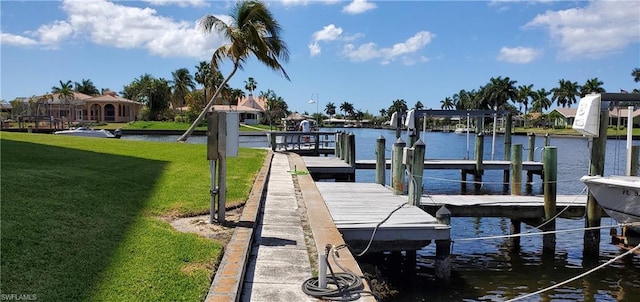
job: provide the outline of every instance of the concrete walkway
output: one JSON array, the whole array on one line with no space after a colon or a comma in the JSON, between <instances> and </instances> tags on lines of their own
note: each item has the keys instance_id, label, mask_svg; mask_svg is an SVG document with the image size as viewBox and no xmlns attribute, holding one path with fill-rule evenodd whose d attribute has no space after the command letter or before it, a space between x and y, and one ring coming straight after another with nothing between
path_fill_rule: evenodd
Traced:
<instances>
[{"instance_id":1,"label":"concrete walkway","mask_svg":"<svg viewBox=\"0 0 640 302\"><path fill-rule=\"evenodd\" d=\"M313 277L303 230L300 210L296 196L293 179L290 171L288 158L287 154L275 153L272 161L266 196L259 220L256 226L254 242L249 259L241 297L241 301L263 301L267 302L276 301L317 301L301 291L301 284L307 279Z\"/></svg>"}]
</instances>

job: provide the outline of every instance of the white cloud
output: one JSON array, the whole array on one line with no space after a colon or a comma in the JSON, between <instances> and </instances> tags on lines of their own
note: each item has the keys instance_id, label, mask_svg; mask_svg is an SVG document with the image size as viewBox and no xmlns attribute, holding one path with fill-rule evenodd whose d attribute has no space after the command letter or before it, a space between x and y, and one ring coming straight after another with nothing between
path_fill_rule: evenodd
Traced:
<instances>
[{"instance_id":1,"label":"white cloud","mask_svg":"<svg viewBox=\"0 0 640 302\"><path fill-rule=\"evenodd\" d=\"M50 24L43 25L35 31L26 33L29 37L13 35L7 36L7 42L16 45L39 45L49 48L54 48L64 43L67 39L88 37L93 43L118 48L138 48L147 49L150 53L166 57L175 56L182 56L203 59L209 58L214 49L223 43L222 39L214 33L204 35L196 26L195 22L177 22L167 17L159 16L154 9L146 8L131 7L103 0L94 1L63 1L62 8L68 15L67 20L54 22ZM3 33L3 43L5 43L5 33Z\"/></svg>"},{"instance_id":2,"label":"white cloud","mask_svg":"<svg viewBox=\"0 0 640 302\"><path fill-rule=\"evenodd\" d=\"M376 59L381 59L381 64L388 64L399 59L405 64L411 65L417 62L425 62L429 59L423 56L416 58L411 55L420 51L428 44L429 44L435 35L427 31L421 31L401 43L397 43L389 48L380 48L374 43L368 43L356 46L350 43L345 45L343 48L342 54L354 62L361 62Z\"/></svg>"},{"instance_id":3,"label":"white cloud","mask_svg":"<svg viewBox=\"0 0 640 302\"><path fill-rule=\"evenodd\" d=\"M539 55L538 51L532 48L522 47L516 47L512 48L508 47L502 47L498 56L496 60L512 63L524 64L529 63L536 59Z\"/></svg>"},{"instance_id":4,"label":"white cloud","mask_svg":"<svg viewBox=\"0 0 640 302\"><path fill-rule=\"evenodd\" d=\"M376 4L369 2L366 0L353 0L352 2L344 7L343 8L342 12L350 14L359 14L375 8L377 7Z\"/></svg>"},{"instance_id":5,"label":"white cloud","mask_svg":"<svg viewBox=\"0 0 640 302\"><path fill-rule=\"evenodd\" d=\"M147 2L153 5L161 6L172 5L176 5L180 7L209 7L209 3L204 0L144 0L144 2Z\"/></svg>"},{"instance_id":6,"label":"white cloud","mask_svg":"<svg viewBox=\"0 0 640 302\"><path fill-rule=\"evenodd\" d=\"M640 42L640 1L593 1L584 7L557 11L548 11L537 16L523 27L527 28L542 27L547 28L552 38L559 42L560 50L559 54L561 58L572 59L584 57L593 58L601 57L614 52L620 51L629 45Z\"/></svg>"},{"instance_id":7,"label":"white cloud","mask_svg":"<svg viewBox=\"0 0 640 302\"><path fill-rule=\"evenodd\" d=\"M312 42L308 46L310 53L311 57L321 54L321 47L318 41L334 41L340 39L343 33L343 29L334 25L335 24L331 24L326 26L321 30L314 32L312 36Z\"/></svg>"},{"instance_id":8,"label":"white cloud","mask_svg":"<svg viewBox=\"0 0 640 302\"><path fill-rule=\"evenodd\" d=\"M36 40L29 38L21 36L6 33L2 33L0 37L0 40L2 44L12 45L19 46L33 46L39 44Z\"/></svg>"},{"instance_id":9,"label":"white cloud","mask_svg":"<svg viewBox=\"0 0 640 302\"><path fill-rule=\"evenodd\" d=\"M317 42L314 42L310 44L309 43L308 47L310 51L310 56L313 57L319 55L321 52L321 48Z\"/></svg>"}]
</instances>

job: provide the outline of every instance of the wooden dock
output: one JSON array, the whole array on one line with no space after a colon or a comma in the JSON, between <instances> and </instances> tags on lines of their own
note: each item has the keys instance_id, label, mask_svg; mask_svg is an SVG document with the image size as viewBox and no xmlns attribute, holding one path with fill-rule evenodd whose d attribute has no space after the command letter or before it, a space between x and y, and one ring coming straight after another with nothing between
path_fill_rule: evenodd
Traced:
<instances>
[{"instance_id":1,"label":"wooden dock","mask_svg":"<svg viewBox=\"0 0 640 302\"><path fill-rule=\"evenodd\" d=\"M544 196L486 195L423 195L421 199L421 208L428 212L433 214L443 205L447 207L451 213L452 217L505 217L517 219L538 219L545 216L544 211ZM566 218L577 218L584 217L587 195L556 195L556 213L563 212L559 217Z\"/></svg>"},{"instance_id":2,"label":"wooden dock","mask_svg":"<svg viewBox=\"0 0 640 302\"><path fill-rule=\"evenodd\" d=\"M345 241L357 252L362 251L367 245L377 225L384 220L389 214L408 201L407 196L394 195L390 189L384 186L372 183L332 182L315 182L329 210L336 226L343 235ZM450 226L440 223L432 216L418 207L410 205L405 205L390 216L388 220L381 224L376 230L374 239L369 251L399 251L416 250L428 245L433 240L450 240Z\"/></svg>"}]
</instances>

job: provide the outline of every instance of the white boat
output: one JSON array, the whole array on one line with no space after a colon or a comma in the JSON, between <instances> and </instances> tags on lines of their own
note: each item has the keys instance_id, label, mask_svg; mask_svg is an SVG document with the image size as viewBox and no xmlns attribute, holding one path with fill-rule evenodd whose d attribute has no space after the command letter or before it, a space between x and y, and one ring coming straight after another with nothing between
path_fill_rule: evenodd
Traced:
<instances>
[{"instance_id":1,"label":"white boat","mask_svg":"<svg viewBox=\"0 0 640 302\"><path fill-rule=\"evenodd\" d=\"M95 130L90 128L84 127L80 127L68 130L58 131L54 132L55 135L67 135L87 137L110 138L120 138L121 134L119 129L115 131L115 134L103 129L99 130Z\"/></svg>"},{"instance_id":2,"label":"white boat","mask_svg":"<svg viewBox=\"0 0 640 302\"><path fill-rule=\"evenodd\" d=\"M609 216L620 223L635 223L640 222L640 177L636 176L629 176L614 175L610 176L583 176L580 180L587 185L591 194L594 196L597 202ZM635 232L640 232L640 225L630 226Z\"/></svg>"},{"instance_id":3,"label":"white boat","mask_svg":"<svg viewBox=\"0 0 640 302\"><path fill-rule=\"evenodd\" d=\"M471 128L469 128L462 124L457 124L455 129L454 132L454 133L459 134L474 133L474 130Z\"/></svg>"}]
</instances>

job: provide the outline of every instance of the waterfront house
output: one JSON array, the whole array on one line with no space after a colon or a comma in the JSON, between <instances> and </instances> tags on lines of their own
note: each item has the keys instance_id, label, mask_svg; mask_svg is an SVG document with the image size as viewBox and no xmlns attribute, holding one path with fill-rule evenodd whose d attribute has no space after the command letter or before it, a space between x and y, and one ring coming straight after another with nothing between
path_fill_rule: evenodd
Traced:
<instances>
[{"instance_id":1,"label":"waterfront house","mask_svg":"<svg viewBox=\"0 0 640 302\"><path fill-rule=\"evenodd\" d=\"M556 127L570 127L573 123L576 116L577 108L556 108L547 115L554 118L549 121ZM614 107L609 112L609 117L608 126L616 126L618 125L626 127L628 124L628 109L624 108ZM632 112L633 127L640 127L640 109L635 109Z\"/></svg>"}]
</instances>

